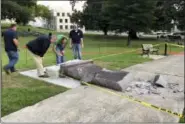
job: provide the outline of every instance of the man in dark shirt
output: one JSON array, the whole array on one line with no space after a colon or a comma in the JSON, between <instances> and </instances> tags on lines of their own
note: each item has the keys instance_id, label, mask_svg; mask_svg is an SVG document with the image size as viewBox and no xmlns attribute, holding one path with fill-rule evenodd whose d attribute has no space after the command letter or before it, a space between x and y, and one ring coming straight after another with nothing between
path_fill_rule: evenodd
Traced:
<instances>
[{"instance_id":1,"label":"man in dark shirt","mask_svg":"<svg viewBox=\"0 0 185 124\"><path fill-rule=\"evenodd\" d=\"M83 40L83 33L79 28L78 30L77 26L72 27L74 28L74 29L70 31L69 35L70 41L70 47L73 49L74 59L80 59L81 60L82 59L81 48L82 47L83 48L84 47Z\"/></svg>"},{"instance_id":2,"label":"man in dark shirt","mask_svg":"<svg viewBox=\"0 0 185 124\"><path fill-rule=\"evenodd\" d=\"M9 59L9 63L8 64L3 67L5 68L3 68L6 73L9 74L10 74L10 70L13 74L13 72L16 72L15 66L18 61L19 57L18 50L18 43L16 29L17 31L16 24L12 24L10 28L11 29L9 29L4 32L3 33L5 48L5 50Z\"/></svg>"},{"instance_id":3,"label":"man in dark shirt","mask_svg":"<svg viewBox=\"0 0 185 124\"><path fill-rule=\"evenodd\" d=\"M40 36L34 40L31 41L26 44L27 49L30 51L31 55L32 55L37 67L37 72L39 77L41 77L45 78L49 77L45 71L43 65L43 57L47 51L51 43L51 42L55 42L56 40L56 36L48 36L42 35L44 36Z\"/></svg>"}]
</instances>

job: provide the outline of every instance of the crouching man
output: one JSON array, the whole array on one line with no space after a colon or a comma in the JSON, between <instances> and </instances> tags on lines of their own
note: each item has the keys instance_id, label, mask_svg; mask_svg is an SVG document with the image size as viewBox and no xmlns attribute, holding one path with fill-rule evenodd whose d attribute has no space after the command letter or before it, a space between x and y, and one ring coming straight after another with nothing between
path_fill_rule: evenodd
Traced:
<instances>
[{"instance_id":1,"label":"crouching man","mask_svg":"<svg viewBox=\"0 0 185 124\"><path fill-rule=\"evenodd\" d=\"M56 36L52 36L42 35L44 36L40 36L33 40L27 43L26 46L29 51L31 54L36 64L37 68L37 72L39 77L45 78L49 77L45 70L44 71L43 62L43 57L47 51L50 46L50 44L56 41Z\"/></svg>"},{"instance_id":2,"label":"crouching man","mask_svg":"<svg viewBox=\"0 0 185 124\"><path fill-rule=\"evenodd\" d=\"M57 35L57 39L55 43L54 41L53 50L55 52L56 56L56 64L58 65L64 62L65 60L64 56L65 50L65 46L66 48L68 38L63 35Z\"/></svg>"}]
</instances>

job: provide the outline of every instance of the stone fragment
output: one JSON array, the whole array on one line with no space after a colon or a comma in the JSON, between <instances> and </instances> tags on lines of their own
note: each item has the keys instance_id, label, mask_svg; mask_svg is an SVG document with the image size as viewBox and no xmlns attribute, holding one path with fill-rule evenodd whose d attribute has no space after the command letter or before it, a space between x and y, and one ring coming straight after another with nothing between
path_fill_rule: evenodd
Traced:
<instances>
[{"instance_id":1,"label":"stone fragment","mask_svg":"<svg viewBox=\"0 0 185 124\"><path fill-rule=\"evenodd\" d=\"M161 87L166 88L168 84L166 80L165 80L163 76L159 75L156 75L154 80L153 84L159 87Z\"/></svg>"},{"instance_id":2,"label":"stone fragment","mask_svg":"<svg viewBox=\"0 0 185 124\"><path fill-rule=\"evenodd\" d=\"M132 90L131 86L130 88L129 86L126 90L127 92L131 92Z\"/></svg>"},{"instance_id":3,"label":"stone fragment","mask_svg":"<svg viewBox=\"0 0 185 124\"><path fill-rule=\"evenodd\" d=\"M160 90L156 89L158 88L151 87L150 89L150 93L159 95L160 94L161 94Z\"/></svg>"},{"instance_id":4,"label":"stone fragment","mask_svg":"<svg viewBox=\"0 0 185 124\"><path fill-rule=\"evenodd\" d=\"M182 92L185 90L182 88L177 88L173 90L173 93L177 93Z\"/></svg>"},{"instance_id":5,"label":"stone fragment","mask_svg":"<svg viewBox=\"0 0 185 124\"><path fill-rule=\"evenodd\" d=\"M179 84L177 83L169 83L168 86L168 88L172 89L176 88Z\"/></svg>"},{"instance_id":6,"label":"stone fragment","mask_svg":"<svg viewBox=\"0 0 185 124\"><path fill-rule=\"evenodd\" d=\"M150 89L151 93L159 95L161 94L158 90L154 89L156 90L151 90Z\"/></svg>"},{"instance_id":7,"label":"stone fragment","mask_svg":"<svg viewBox=\"0 0 185 124\"><path fill-rule=\"evenodd\" d=\"M140 89L136 88L135 90L134 88L135 92L139 95L142 95L149 94L149 90L145 89Z\"/></svg>"}]
</instances>

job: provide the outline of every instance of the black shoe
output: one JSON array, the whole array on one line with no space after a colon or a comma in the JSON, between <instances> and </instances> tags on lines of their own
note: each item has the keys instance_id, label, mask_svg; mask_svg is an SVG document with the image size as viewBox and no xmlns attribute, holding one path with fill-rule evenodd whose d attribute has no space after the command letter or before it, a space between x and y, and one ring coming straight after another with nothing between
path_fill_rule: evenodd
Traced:
<instances>
[{"instance_id":1,"label":"black shoe","mask_svg":"<svg viewBox=\"0 0 185 124\"><path fill-rule=\"evenodd\" d=\"M49 76L45 74L43 75L38 76L41 78L48 78Z\"/></svg>"},{"instance_id":2,"label":"black shoe","mask_svg":"<svg viewBox=\"0 0 185 124\"><path fill-rule=\"evenodd\" d=\"M11 73L19 72L17 71L19 70L15 70L11 71Z\"/></svg>"},{"instance_id":3,"label":"black shoe","mask_svg":"<svg viewBox=\"0 0 185 124\"><path fill-rule=\"evenodd\" d=\"M4 68L3 69L8 76L10 73L9 71Z\"/></svg>"}]
</instances>

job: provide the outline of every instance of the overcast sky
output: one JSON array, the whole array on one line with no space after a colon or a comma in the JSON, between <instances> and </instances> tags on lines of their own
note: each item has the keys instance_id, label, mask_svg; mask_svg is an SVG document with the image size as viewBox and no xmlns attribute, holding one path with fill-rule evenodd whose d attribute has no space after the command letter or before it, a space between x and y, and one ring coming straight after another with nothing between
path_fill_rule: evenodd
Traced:
<instances>
[{"instance_id":1,"label":"overcast sky","mask_svg":"<svg viewBox=\"0 0 185 124\"><path fill-rule=\"evenodd\" d=\"M41 4L47 6L49 6L49 8L53 9L61 7L65 10L71 10L71 6L69 1L39 1L36 3ZM85 1L78 1L75 6L75 9L82 11L83 9L83 5Z\"/></svg>"}]
</instances>

